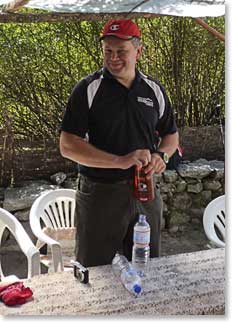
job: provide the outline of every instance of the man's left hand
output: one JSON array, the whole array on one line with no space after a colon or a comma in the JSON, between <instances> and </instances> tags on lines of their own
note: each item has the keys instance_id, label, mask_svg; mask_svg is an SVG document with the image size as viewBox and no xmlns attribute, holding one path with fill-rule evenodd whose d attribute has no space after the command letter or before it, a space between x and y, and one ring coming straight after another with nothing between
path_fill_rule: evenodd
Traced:
<instances>
[{"instance_id":1,"label":"man's left hand","mask_svg":"<svg viewBox=\"0 0 232 322\"><path fill-rule=\"evenodd\" d=\"M148 179L152 177L154 173L159 174L163 173L164 172L166 168L166 164L165 163L159 154L155 153L154 152L151 156L151 161L145 168L145 172L147 175L147 177Z\"/></svg>"}]
</instances>

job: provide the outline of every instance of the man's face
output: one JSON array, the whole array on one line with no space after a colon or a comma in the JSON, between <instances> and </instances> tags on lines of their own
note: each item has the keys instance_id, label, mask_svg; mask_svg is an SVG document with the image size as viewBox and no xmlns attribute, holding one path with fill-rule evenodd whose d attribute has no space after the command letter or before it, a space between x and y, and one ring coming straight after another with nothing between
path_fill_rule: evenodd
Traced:
<instances>
[{"instance_id":1,"label":"man's face","mask_svg":"<svg viewBox=\"0 0 232 322\"><path fill-rule=\"evenodd\" d=\"M104 65L110 72L115 78L127 78L134 77L136 63L141 54L142 47L141 45L136 48L133 43L129 40L124 40L119 38L113 37L106 37L103 41L103 47Z\"/></svg>"}]
</instances>

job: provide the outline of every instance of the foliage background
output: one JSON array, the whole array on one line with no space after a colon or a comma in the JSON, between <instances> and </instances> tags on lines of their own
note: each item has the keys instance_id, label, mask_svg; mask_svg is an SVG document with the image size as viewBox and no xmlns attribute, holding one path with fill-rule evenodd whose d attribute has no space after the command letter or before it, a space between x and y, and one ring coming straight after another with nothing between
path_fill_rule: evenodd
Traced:
<instances>
[{"instance_id":1,"label":"foliage background","mask_svg":"<svg viewBox=\"0 0 232 322\"><path fill-rule=\"evenodd\" d=\"M103 24L98 22L78 22L74 23L7 24L0 24L0 128L4 129L10 134L41 138L53 138L58 135L60 124L68 97L73 87L78 80L102 66L102 58L99 37ZM170 97L179 127L207 125L219 122L215 116L215 108L217 104L221 104L222 117L224 116L225 80L225 48L224 43L197 24L192 18L174 17L160 17L153 19L138 19L137 21L143 32L144 52L138 66L142 71L154 77L164 85ZM211 26L224 34L224 17L206 19Z\"/></svg>"}]
</instances>

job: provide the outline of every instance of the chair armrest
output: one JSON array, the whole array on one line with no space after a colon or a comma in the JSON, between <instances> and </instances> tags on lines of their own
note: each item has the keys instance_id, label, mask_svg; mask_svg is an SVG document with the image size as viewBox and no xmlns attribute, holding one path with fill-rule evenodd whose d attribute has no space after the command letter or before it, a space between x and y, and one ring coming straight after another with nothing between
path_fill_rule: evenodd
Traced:
<instances>
[{"instance_id":1,"label":"chair armrest","mask_svg":"<svg viewBox=\"0 0 232 322\"><path fill-rule=\"evenodd\" d=\"M40 263L38 259L40 255L39 251L32 242L22 225L13 215L6 211L7 210L2 209L2 214L3 212L5 216L4 221L5 219L5 224L0 230L0 242L4 229L8 228L11 232L15 238L20 248L27 258L28 262L28 278L34 275L36 275L40 274ZM1 268L0 266L0 270L4 276Z\"/></svg>"},{"instance_id":2,"label":"chair armrest","mask_svg":"<svg viewBox=\"0 0 232 322\"><path fill-rule=\"evenodd\" d=\"M40 241L45 244L46 244L50 247L51 247L52 258L52 262L54 267L54 272L61 271L65 270L64 269L63 264L61 247L60 243L45 234L41 227L40 222L37 216L33 215L33 208L31 209L30 218L30 225L32 230L34 234L38 239Z\"/></svg>"},{"instance_id":3,"label":"chair armrest","mask_svg":"<svg viewBox=\"0 0 232 322\"><path fill-rule=\"evenodd\" d=\"M50 246L55 245L60 245L59 242L56 241L44 233L40 223L39 217L37 217L36 212L37 211L36 207L34 207L32 206L29 217L30 225L31 229L34 234L38 239L40 241Z\"/></svg>"},{"instance_id":4,"label":"chair armrest","mask_svg":"<svg viewBox=\"0 0 232 322\"><path fill-rule=\"evenodd\" d=\"M14 234L20 248L27 258L28 262L28 278L30 278L35 275L39 275L40 273L40 253L27 234L24 229L20 224Z\"/></svg>"}]
</instances>

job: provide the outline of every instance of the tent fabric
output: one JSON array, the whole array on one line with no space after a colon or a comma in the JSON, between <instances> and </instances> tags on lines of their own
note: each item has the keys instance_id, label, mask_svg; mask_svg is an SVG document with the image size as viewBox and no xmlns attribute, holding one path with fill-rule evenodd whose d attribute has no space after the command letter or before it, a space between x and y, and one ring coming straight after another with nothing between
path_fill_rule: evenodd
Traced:
<instances>
[{"instance_id":1,"label":"tent fabric","mask_svg":"<svg viewBox=\"0 0 232 322\"><path fill-rule=\"evenodd\" d=\"M214 17L225 15L225 1L221 0L207 0L203 1L179 0L30 0L24 7L36 9L41 9L53 12L68 13L91 13L95 14L102 13L108 13L112 14L117 13L141 13L141 15L147 13L152 13L160 15L182 16L193 17L205 17L209 16ZM0 0L0 6L11 2L8 0Z\"/></svg>"}]
</instances>

